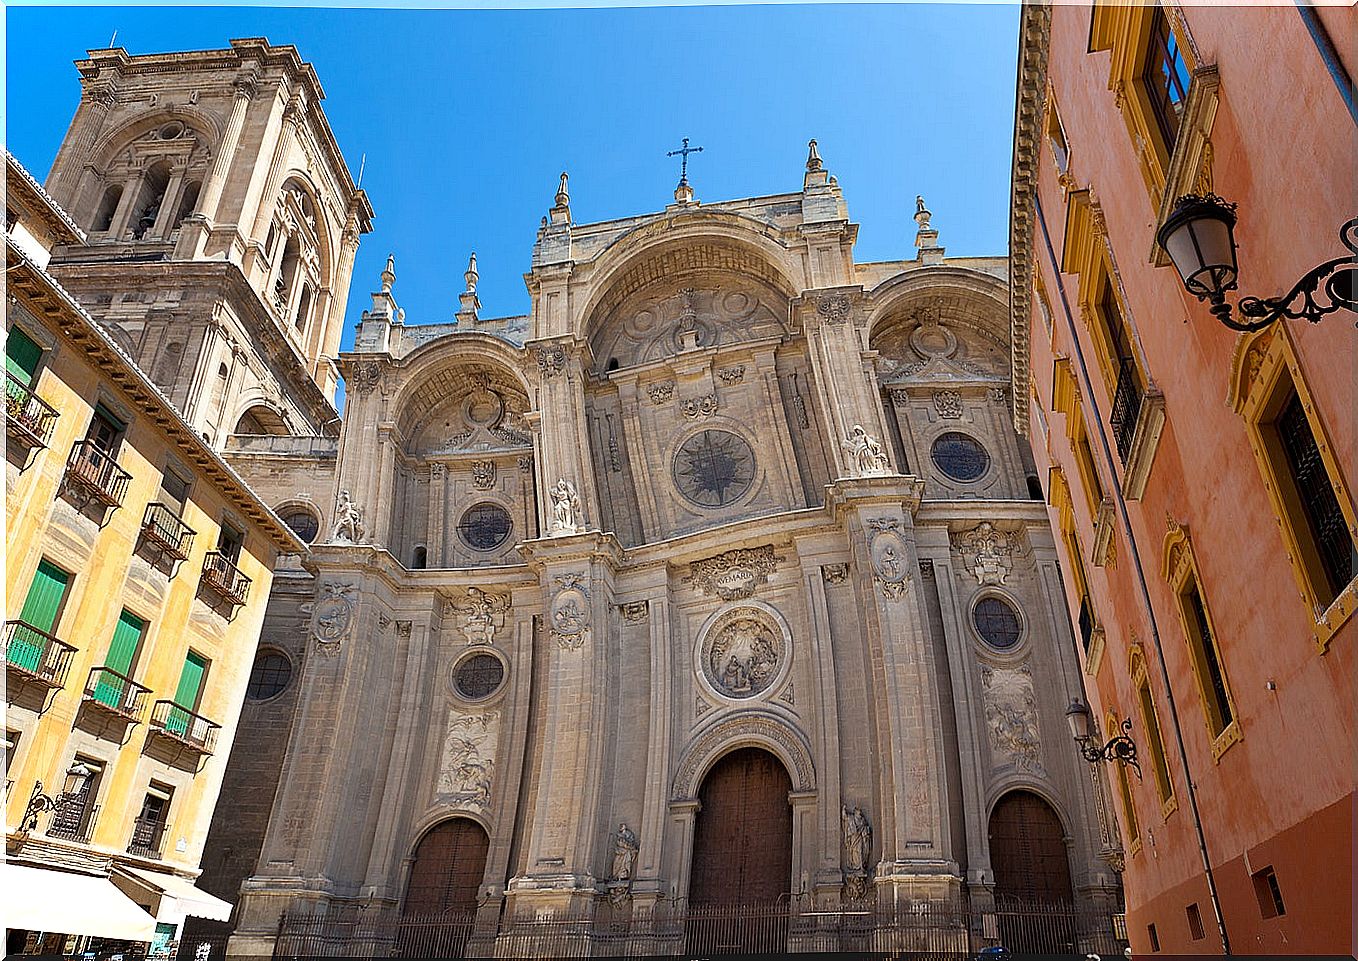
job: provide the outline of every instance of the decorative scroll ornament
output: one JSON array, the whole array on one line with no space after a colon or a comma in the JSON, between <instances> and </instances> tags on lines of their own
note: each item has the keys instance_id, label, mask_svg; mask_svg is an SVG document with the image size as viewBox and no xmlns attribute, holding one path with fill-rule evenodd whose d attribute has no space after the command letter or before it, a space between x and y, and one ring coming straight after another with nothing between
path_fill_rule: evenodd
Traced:
<instances>
[{"instance_id":1,"label":"decorative scroll ornament","mask_svg":"<svg viewBox=\"0 0 1358 961\"><path fill-rule=\"evenodd\" d=\"M999 405L1004 405L1007 400L1006 391L1004 387L991 387L987 389L988 399L993 403Z\"/></svg>"},{"instance_id":2,"label":"decorative scroll ornament","mask_svg":"<svg viewBox=\"0 0 1358 961\"><path fill-rule=\"evenodd\" d=\"M498 739L499 711L490 711L472 715L456 714L450 715L436 788L440 797L445 801L488 810L492 792L495 762L494 751Z\"/></svg>"},{"instance_id":3,"label":"decorative scroll ornament","mask_svg":"<svg viewBox=\"0 0 1358 961\"><path fill-rule=\"evenodd\" d=\"M1026 665L1019 668L1004 669L982 666L982 676L986 720L992 747L997 757L1011 761L1021 770L1039 774L1045 773L1039 760L1040 746L1036 699L1030 668Z\"/></svg>"},{"instance_id":4,"label":"decorative scroll ornament","mask_svg":"<svg viewBox=\"0 0 1358 961\"><path fill-rule=\"evenodd\" d=\"M472 480L474 489L481 490L491 490L495 485L497 473L496 464L492 461L474 461L472 465Z\"/></svg>"},{"instance_id":5,"label":"decorative scroll ornament","mask_svg":"<svg viewBox=\"0 0 1358 961\"><path fill-rule=\"evenodd\" d=\"M625 622L634 624L649 621L649 601L643 601L630 602L620 605L620 611Z\"/></svg>"},{"instance_id":6,"label":"decorative scroll ornament","mask_svg":"<svg viewBox=\"0 0 1358 961\"><path fill-rule=\"evenodd\" d=\"M509 599L503 595L485 592L475 587L469 587L465 604L460 605L452 600L445 602L444 615L459 619L459 628L468 645L493 645L496 630L503 627L505 613L509 605Z\"/></svg>"},{"instance_id":7,"label":"decorative scroll ornament","mask_svg":"<svg viewBox=\"0 0 1358 961\"><path fill-rule=\"evenodd\" d=\"M567 356L563 345L558 344L538 347L536 351L536 359L542 375L547 378L551 378L563 371L566 365Z\"/></svg>"},{"instance_id":8,"label":"decorative scroll ornament","mask_svg":"<svg viewBox=\"0 0 1358 961\"><path fill-rule=\"evenodd\" d=\"M839 563L838 564L822 565L822 571L823 579L825 583L833 585L843 584L847 580L848 572L848 563Z\"/></svg>"},{"instance_id":9,"label":"decorative scroll ornament","mask_svg":"<svg viewBox=\"0 0 1358 961\"><path fill-rule=\"evenodd\" d=\"M990 522L983 521L971 530L951 535L953 547L962 554L964 566L977 578L978 585L1003 585L1012 568L1012 557L1017 547L1015 534L996 530Z\"/></svg>"},{"instance_id":10,"label":"decorative scroll ornament","mask_svg":"<svg viewBox=\"0 0 1358 961\"><path fill-rule=\"evenodd\" d=\"M933 400L935 408L940 416L949 419L956 419L961 417L963 413L963 404L960 394L953 390L939 390L934 393Z\"/></svg>"},{"instance_id":11,"label":"decorative scroll ornament","mask_svg":"<svg viewBox=\"0 0 1358 961\"><path fill-rule=\"evenodd\" d=\"M608 890L610 900L617 904L625 900L629 894L639 847L638 837L625 822L620 824L614 838L614 846Z\"/></svg>"},{"instance_id":12,"label":"decorative scroll ornament","mask_svg":"<svg viewBox=\"0 0 1358 961\"><path fill-rule=\"evenodd\" d=\"M313 605L311 634L317 650L325 654L336 654L343 640L348 636L352 628L357 590L354 585L331 583L321 585L321 598Z\"/></svg>"},{"instance_id":13,"label":"decorative scroll ornament","mask_svg":"<svg viewBox=\"0 0 1358 961\"><path fill-rule=\"evenodd\" d=\"M717 371L718 377L724 384L733 385L742 381L745 373L745 365L736 365L731 367L722 368Z\"/></svg>"},{"instance_id":14,"label":"decorative scroll ornament","mask_svg":"<svg viewBox=\"0 0 1358 961\"><path fill-rule=\"evenodd\" d=\"M647 392L653 403L658 406L667 402L672 398L676 385L672 382L651 383L647 388Z\"/></svg>"},{"instance_id":15,"label":"decorative scroll ornament","mask_svg":"<svg viewBox=\"0 0 1358 961\"><path fill-rule=\"evenodd\" d=\"M576 489L573 483L563 478L549 491L552 504L552 535L556 536L576 533L579 529L581 521L581 503Z\"/></svg>"},{"instance_id":16,"label":"decorative scroll ornament","mask_svg":"<svg viewBox=\"0 0 1358 961\"><path fill-rule=\"evenodd\" d=\"M787 656L786 644L781 629L755 610L732 613L709 633L704 643L702 654L702 669L709 684L719 693L731 698L746 699L762 694L773 685Z\"/></svg>"},{"instance_id":17,"label":"decorative scroll ornament","mask_svg":"<svg viewBox=\"0 0 1358 961\"><path fill-rule=\"evenodd\" d=\"M342 489L338 495L333 536L334 542L356 544L362 543L365 535L365 530L361 508L353 502L348 489Z\"/></svg>"},{"instance_id":18,"label":"decorative scroll ornament","mask_svg":"<svg viewBox=\"0 0 1358 961\"><path fill-rule=\"evenodd\" d=\"M576 650L583 646L588 637L590 626L590 605L588 589L583 585L584 575L572 573L561 575L555 578L558 589L552 600L550 609L551 631L553 637L563 650Z\"/></svg>"},{"instance_id":19,"label":"decorative scroll ornament","mask_svg":"<svg viewBox=\"0 0 1358 961\"><path fill-rule=\"evenodd\" d=\"M863 900L868 894L868 866L871 857L872 843L872 831L870 823L861 808L841 806L841 822L845 862L845 897L850 900Z\"/></svg>"},{"instance_id":20,"label":"decorative scroll ornament","mask_svg":"<svg viewBox=\"0 0 1358 961\"><path fill-rule=\"evenodd\" d=\"M868 434L861 425L854 425L850 435L843 443L843 448L851 455L856 476L864 477L887 475L890 471L888 460L880 444Z\"/></svg>"},{"instance_id":21,"label":"decorative scroll ornament","mask_svg":"<svg viewBox=\"0 0 1358 961\"><path fill-rule=\"evenodd\" d=\"M381 375L380 365L375 361L356 362L346 379L346 390L355 393L362 393L372 390L380 383Z\"/></svg>"},{"instance_id":22,"label":"decorative scroll ornament","mask_svg":"<svg viewBox=\"0 0 1358 961\"><path fill-rule=\"evenodd\" d=\"M873 566L875 582L884 597L890 600L899 600L904 597L910 578L908 568L908 547L901 531L901 521L895 518L874 518L867 521L871 533L868 546Z\"/></svg>"},{"instance_id":23,"label":"decorative scroll ornament","mask_svg":"<svg viewBox=\"0 0 1358 961\"><path fill-rule=\"evenodd\" d=\"M757 587L767 583L768 577L776 568L776 559L772 544L760 547L736 549L716 556L692 562L688 579L698 590L707 595L715 593L725 601L747 598L753 595Z\"/></svg>"},{"instance_id":24,"label":"decorative scroll ornament","mask_svg":"<svg viewBox=\"0 0 1358 961\"><path fill-rule=\"evenodd\" d=\"M846 320L851 310L852 302L847 294L837 293L821 297L817 304L817 312L829 324L841 324Z\"/></svg>"},{"instance_id":25,"label":"decorative scroll ornament","mask_svg":"<svg viewBox=\"0 0 1358 961\"><path fill-rule=\"evenodd\" d=\"M711 394L698 398L694 398L683 401L682 411L684 418L693 419L711 416L717 412L719 408L718 400L715 394Z\"/></svg>"}]
</instances>

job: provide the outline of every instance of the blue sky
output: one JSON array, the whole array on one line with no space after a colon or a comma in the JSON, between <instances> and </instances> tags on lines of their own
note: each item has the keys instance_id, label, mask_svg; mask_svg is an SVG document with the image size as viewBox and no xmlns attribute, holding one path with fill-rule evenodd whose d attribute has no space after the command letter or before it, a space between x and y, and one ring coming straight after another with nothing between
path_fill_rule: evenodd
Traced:
<instances>
[{"instance_id":1,"label":"blue sky","mask_svg":"<svg viewBox=\"0 0 1358 961\"><path fill-rule=\"evenodd\" d=\"M477 250L483 317L527 312L529 300L523 282L538 221L550 206L560 170L570 171L573 218L581 223L658 210L671 201L679 163L664 156L686 135L706 149L691 160L690 177L699 200L710 201L799 190L808 139L814 136L861 229L855 257L861 262L912 257L914 196L924 194L950 255L999 255L1006 251L1018 9L1002 5L873 4L725 6L548 10L375 10L295 8L9 8L6 13L7 144L40 179L45 177L79 98L73 61L112 36L133 54L225 46L231 37L265 36L275 43L293 43L315 66L327 95L324 108L353 173L367 155L363 181L376 211L374 231L361 242L351 293L345 347L389 251L397 254L397 296L410 324L451 321L469 251Z\"/></svg>"}]
</instances>

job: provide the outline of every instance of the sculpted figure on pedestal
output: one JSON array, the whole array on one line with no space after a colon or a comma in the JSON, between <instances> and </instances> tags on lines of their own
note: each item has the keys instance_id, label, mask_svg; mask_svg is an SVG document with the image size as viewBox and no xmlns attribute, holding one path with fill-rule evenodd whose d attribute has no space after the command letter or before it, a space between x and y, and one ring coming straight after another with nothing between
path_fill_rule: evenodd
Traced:
<instances>
[{"instance_id":1,"label":"sculpted figure on pedestal","mask_svg":"<svg viewBox=\"0 0 1358 961\"><path fill-rule=\"evenodd\" d=\"M336 510L333 540L344 543L360 543L364 535L364 527L361 508L353 503L349 490L340 490Z\"/></svg>"},{"instance_id":2,"label":"sculpted figure on pedestal","mask_svg":"<svg viewBox=\"0 0 1358 961\"><path fill-rule=\"evenodd\" d=\"M843 443L844 449L852 455L855 469L858 476L875 476L887 474L889 469L887 458L880 444L868 434L861 425L854 425L850 436Z\"/></svg>"},{"instance_id":3,"label":"sculpted figure on pedestal","mask_svg":"<svg viewBox=\"0 0 1358 961\"><path fill-rule=\"evenodd\" d=\"M562 478L550 492L553 510L553 523L552 528L554 534L564 534L575 533L578 529L581 506L577 491L572 482Z\"/></svg>"}]
</instances>

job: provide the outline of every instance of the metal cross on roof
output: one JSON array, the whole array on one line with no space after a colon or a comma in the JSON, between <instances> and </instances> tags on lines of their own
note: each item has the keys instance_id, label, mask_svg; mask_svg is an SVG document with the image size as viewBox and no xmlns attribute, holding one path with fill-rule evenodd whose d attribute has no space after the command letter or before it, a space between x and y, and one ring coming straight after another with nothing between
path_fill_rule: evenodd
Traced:
<instances>
[{"instance_id":1,"label":"metal cross on roof","mask_svg":"<svg viewBox=\"0 0 1358 961\"><path fill-rule=\"evenodd\" d=\"M668 151L666 156L671 157L682 154L680 186L687 185L686 171L688 154L696 152L702 152L704 148L701 146L695 148L689 147L689 138L686 137L682 139L682 147L676 150Z\"/></svg>"}]
</instances>

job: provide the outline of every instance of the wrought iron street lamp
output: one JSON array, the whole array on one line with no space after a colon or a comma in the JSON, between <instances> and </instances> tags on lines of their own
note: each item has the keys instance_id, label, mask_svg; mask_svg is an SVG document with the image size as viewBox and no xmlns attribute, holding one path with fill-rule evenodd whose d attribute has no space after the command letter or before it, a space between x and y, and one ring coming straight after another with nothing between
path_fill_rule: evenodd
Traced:
<instances>
[{"instance_id":1,"label":"wrought iron street lamp","mask_svg":"<svg viewBox=\"0 0 1358 961\"><path fill-rule=\"evenodd\" d=\"M1243 320L1232 319L1232 306L1224 300L1226 292L1235 290L1238 270L1234 230L1237 206L1213 194L1180 196L1172 213L1156 234L1157 242L1170 258L1187 292L1210 303L1209 309L1228 329L1257 332L1282 317L1316 322L1340 308L1358 312L1356 281L1358 277L1358 218L1349 221L1340 228L1340 240L1352 254L1323 263L1305 274L1286 295L1274 298L1241 297L1237 305Z\"/></svg>"},{"instance_id":2,"label":"wrought iron street lamp","mask_svg":"<svg viewBox=\"0 0 1358 961\"><path fill-rule=\"evenodd\" d=\"M1088 706L1077 697L1070 704L1065 713L1073 736L1084 758L1091 763L1114 761L1133 768L1139 781L1141 777L1136 746L1130 735L1132 725L1129 717L1119 726L1124 733L1113 737L1100 747L1091 733L1091 718Z\"/></svg>"},{"instance_id":3,"label":"wrought iron street lamp","mask_svg":"<svg viewBox=\"0 0 1358 961\"><path fill-rule=\"evenodd\" d=\"M54 798L42 792L42 781L36 781L22 820L19 833L24 835L37 828L38 815L45 812L54 812L81 796L93 772L91 768L77 760L68 770L63 791Z\"/></svg>"}]
</instances>

